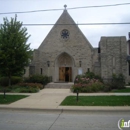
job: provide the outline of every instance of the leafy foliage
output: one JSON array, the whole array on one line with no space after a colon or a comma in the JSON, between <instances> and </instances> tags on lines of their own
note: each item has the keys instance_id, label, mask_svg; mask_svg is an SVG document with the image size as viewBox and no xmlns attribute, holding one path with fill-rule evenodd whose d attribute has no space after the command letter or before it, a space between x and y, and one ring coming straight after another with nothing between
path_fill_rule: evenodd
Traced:
<instances>
[{"instance_id":1,"label":"leafy foliage","mask_svg":"<svg viewBox=\"0 0 130 130\"><path fill-rule=\"evenodd\" d=\"M33 75L28 78L25 78L24 82L31 83L40 83L44 85L45 85L50 82L49 77L44 75L45 76L41 75Z\"/></svg>"},{"instance_id":2,"label":"leafy foliage","mask_svg":"<svg viewBox=\"0 0 130 130\"><path fill-rule=\"evenodd\" d=\"M18 21L17 20L17 16L14 17L16 18L11 18L10 22L7 18L2 19L4 20L4 22L0 27L0 75L9 77L9 80L12 75L22 75L23 73L24 67L28 65L32 54L32 52L30 48L30 44L26 44L30 36L28 36L27 29L24 27L22 27L22 23ZM9 84L10 86L10 81Z\"/></svg>"},{"instance_id":3,"label":"leafy foliage","mask_svg":"<svg viewBox=\"0 0 130 130\"><path fill-rule=\"evenodd\" d=\"M92 79L96 79L102 82L103 82L102 78L98 75L96 75L92 72L86 72L85 75L85 77Z\"/></svg>"},{"instance_id":4,"label":"leafy foliage","mask_svg":"<svg viewBox=\"0 0 130 130\"><path fill-rule=\"evenodd\" d=\"M112 80L110 84L111 88L114 89L121 89L125 87L125 76L124 78L123 74L117 74L119 75L113 74L112 76Z\"/></svg>"},{"instance_id":5,"label":"leafy foliage","mask_svg":"<svg viewBox=\"0 0 130 130\"><path fill-rule=\"evenodd\" d=\"M12 83L11 81L11 85L12 85L22 82L23 78L22 80L22 77L12 76L11 79ZM0 85L3 86L8 86L8 77L1 77L0 80Z\"/></svg>"},{"instance_id":6,"label":"leafy foliage","mask_svg":"<svg viewBox=\"0 0 130 130\"><path fill-rule=\"evenodd\" d=\"M0 87L0 92L3 92L5 88L6 93L7 92L18 93L35 93L39 91L41 89L43 89L43 85L38 83L18 83L18 84L10 86L11 87Z\"/></svg>"},{"instance_id":7,"label":"leafy foliage","mask_svg":"<svg viewBox=\"0 0 130 130\"><path fill-rule=\"evenodd\" d=\"M23 87L30 87L34 88L43 89L43 85L39 83L19 83L18 86Z\"/></svg>"},{"instance_id":8,"label":"leafy foliage","mask_svg":"<svg viewBox=\"0 0 130 130\"><path fill-rule=\"evenodd\" d=\"M90 72L88 72L83 75L77 75L75 81L75 83L72 87L72 91L75 92L78 90L78 92L92 92L103 91L104 87L104 83L103 85L102 80L98 75L97 77L94 73Z\"/></svg>"},{"instance_id":9,"label":"leafy foliage","mask_svg":"<svg viewBox=\"0 0 130 130\"><path fill-rule=\"evenodd\" d=\"M28 86L29 87L23 86L25 87L21 86L23 87L19 86L15 85L17 86L12 86L12 88L10 92L15 93L35 93L39 91L39 88L38 87L34 87Z\"/></svg>"}]
</instances>

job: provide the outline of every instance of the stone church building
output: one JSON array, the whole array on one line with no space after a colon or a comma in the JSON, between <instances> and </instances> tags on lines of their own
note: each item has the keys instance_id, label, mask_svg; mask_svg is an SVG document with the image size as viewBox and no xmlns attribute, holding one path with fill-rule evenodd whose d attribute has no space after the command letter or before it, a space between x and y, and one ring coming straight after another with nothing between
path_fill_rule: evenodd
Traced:
<instances>
[{"instance_id":1,"label":"stone church building","mask_svg":"<svg viewBox=\"0 0 130 130\"><path fill-rule=\"evenodd\" d=\"M32 60L28 70L26 70L25 76L36 74L46 75L52 77L52 81L55 82L74 82L74 80L77 74L82 74L88 71L94 72L95 74L99 75L103 78L111 78L112 74L114 73L118 74L121 73L125 76L128 81L129 77L129 64L127 61L128 47L128 43L125 36L113 37L101 37L100 41L99 42L99 47L95 48L91 45L85 36L81 31L78 26L71 17L66 9L65 8L63 12L49 33L43 41L39 47L39 48L34 50L33 55L33 60Z\"/></svg>"}]
</instances>

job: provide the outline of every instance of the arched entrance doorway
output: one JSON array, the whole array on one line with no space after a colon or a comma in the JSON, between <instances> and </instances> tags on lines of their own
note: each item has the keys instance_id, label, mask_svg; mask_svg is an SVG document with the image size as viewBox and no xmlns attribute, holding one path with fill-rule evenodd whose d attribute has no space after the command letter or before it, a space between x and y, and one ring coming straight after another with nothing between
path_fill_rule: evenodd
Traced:
<instances>
[{"instance_id":1,"label":"arched entrance doorway","mask_svg":"<svg viewBox=\"0 0 130 130\"><path fill-rule=\"evenodd\" d=\"M72 57L68 54L64 52L65 53L63 53L60 55L58 57L56 61L56 66L57 70L56 68L57 78L60 83L61 82L72 82L73 76L73 69L74 63Z\"/></svg>"},{"instance_id":2,"label":"arched entrance doorway","mask_svg":"<svg viewBox=\"0 0 130 130\"><path fill-rule=\"evenodd\" d=\"M64 82L71 82L72 80L72 67L59 67L59 81Z\"/></svg>"}]
</instances>

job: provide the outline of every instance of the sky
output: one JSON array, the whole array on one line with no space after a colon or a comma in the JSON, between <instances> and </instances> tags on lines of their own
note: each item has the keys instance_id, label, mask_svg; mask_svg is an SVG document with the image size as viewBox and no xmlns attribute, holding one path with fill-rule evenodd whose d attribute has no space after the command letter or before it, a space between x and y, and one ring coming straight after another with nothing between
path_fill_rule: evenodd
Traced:
<instances>
[{"instance_id":1,"label":"sky","mask_svg":"<svg viewBox=\"0 0 130 130\"><path fill-rule=\"evenodd\" d=\"M116 6L111 7L93 8L84 8L69 10L69 8L78 7L92 6L105 5L115 4L126 3L130 3L130 0L0 0L0 13L15 12L31 11L36 10L57 9L63 9L63 10L53 11L46 11L31 13L23 13L17 14L17 19L25 24L55 24L58 19L61 15L63 11L64 10L64 6L66 3L68 10L67 8L68 12L76 23L80 24L81 23L119 23L130 22L130 4L126 5ZM126 36L127 40L128 38L128 32L130 32L130 24L124 24L122 25L78 25L80 29L86 37L93 47L98 47L98 46L101 36ZM28 43L30 43L30 48L35 49L37 49L45 38L49 32L51 30L52 26L47 25L45 26L26 26L28 34L32 36L28 39ZM0 24L4 23L3 22L3 18L6 17L10 20L11 17L15 18L15 13L13 14L0 14Z\"/></svg>"}]
</instances>

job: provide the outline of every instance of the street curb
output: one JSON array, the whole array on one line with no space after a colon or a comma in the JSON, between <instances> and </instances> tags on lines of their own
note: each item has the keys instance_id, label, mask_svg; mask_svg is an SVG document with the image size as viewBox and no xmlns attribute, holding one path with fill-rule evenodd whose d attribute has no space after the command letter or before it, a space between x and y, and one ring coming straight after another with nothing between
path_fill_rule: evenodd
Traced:
<instances>
[{"instance_id":1,"label":"street curb","mask_svg":"<svg viewBox=\"0 0 130 130\"><path fill-rule=\"evenodd\" d=\"M47 112L57 112L68 113L66 112L74 113L78 113L76 112L80 113L84 113L87 112L85 113L90 112L130 112L130 109L117 109L119 108L115 109L117 108L111 109L105 109L107 108L103 109L72 109L58 108L54 109L56 108L21 108L7 107L0 107L0 110L4 110L19 111L32 111Z\"/></svg>"},{"instance_id":2,"label":"street curb","mask_svg":"<svg viewBox=\"0 0 130 130\"><path fill-rule=\"evenodd\" d=\"M48 112L59 112L64 110L60 109L49 109L35 108L21 108L7 107L0 107L0 110L9 110L16 111L14 110L19 111L35 111Z\"/></svg>"}]
</instances>

